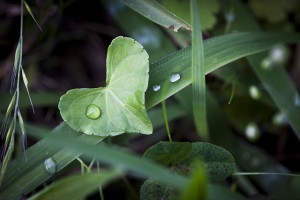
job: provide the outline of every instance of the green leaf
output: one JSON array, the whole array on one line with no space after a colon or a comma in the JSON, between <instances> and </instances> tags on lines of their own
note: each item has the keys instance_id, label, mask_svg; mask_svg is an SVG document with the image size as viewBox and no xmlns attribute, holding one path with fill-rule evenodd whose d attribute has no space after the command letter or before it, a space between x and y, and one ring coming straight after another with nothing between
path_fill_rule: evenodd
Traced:
<instances>
[{"instance_id":1,"label":"green leaf","mask_svg":"<svg viewBox=\"0 0 300 200\"><path fill-rule=\"evenodd\" d=\"M218 1L219 0L197 0L198 5L197 7L199 11L201 26L202 26L202 30L207 30L213 28L213 27L217 22L216 14L220 9L220 5ZM188 22L190 22L191 21L190 12L189 0L177 0L175 3L174 0L162 0L162 5L175 14L179 17Z\"/></svg>"},{"instance_id":2,"label":"green leaf","mask_svg":"<svg viewBox=\"0 0 300 200\"><path fill-rule=\"evenodd\" d=\"M107 62L107 75L106 82L107 86L105 88L81 89L74 89L69 91L61 97L59 107L62 117L73 129L89 134L104 136L121 134L125 132L132 133L152 134L152 125L147 115L145 107L145 99L144 94L148 85L148 73L149 67L148 54L139 43L130 38L122 37L117 37L112 42L108 49Z\"/></svg>"},{"instance_id":3,"label":"green leaf","mask_svg":"<svg viewBox=\"0 0 300 200\"><path fill-rule=\"evenodd\" d=\"M159 142L151 147L145 151L143 157L149 159L150 159L163 164L169 166L181 163L182 162L188 158L191 152L192 148L192 144L187 142Z\"/></svg>"},{"instance_id":4,"label":"green leaf","mask_svg":"<svg viewBox=\"0 0 300 200\"><path fill-rule=\"evenodd\" d=\"M204 52L202 35L200 21L199 17L198 6L196 0L192 0L190 1L192 28L193 26L192 35L192 62L191 60L192 66L192 77L193 99L193 112L194 120L196 125L197 131L200 137L203 137L204 140L208 140L209 133L208 132L208 128L206 114L206 92L205 75L204 56Z\"/></svg>"},{"instance_id":5,"label":"green leaf","mask_svg":"<svg viewBox=\"0 0 300 200\"><path fill-rule=\"evenodd\" d=\"M193 147L190 155L187 162L190 161L190 162L196 159L202 158L202 160L207 171L207 172L212 180L216 180L217 181L225 179L233 173L235 168L235 161L233 157L228 151L223 148L219 146L208 143L196 142L197 143L192 143Z\"/></svg>"},{"instance_id":6,"label":"green leaf","mask_svg":"<svg viewBox=\"0 0 300 200\"><path fill-rule=\"evenodd\" d=\"M46 188L29 199L32 200L41 200L64 199L83 199L96 190L100 187L103 187L112 181L120 177L122 173L115 171L108 171L99 173L91 172L84 175L80 174L76 174L62 179L52 184Z\"/></svg>"},{"instance_id":7,"label":"green leaf","mask_svg":"<svg viewBox=\"0 0 300 200\"><path fill-rule=\"evenodd\" d=\"M150 159L168 166L175 167L174 169L178 169L181 173L189 174L190 170L189 169L193 161L197 159L201 159L204 163L204 165L211 178L214 180L222 180L224 179L233 173L235 166L235 162L233 156L229 152L222 148L218 146L209 143L205 143L199 142L193 143L171 142L173 143L165 142L159 142L146 150L143 156L145 158Z\"/></svg>"},{"instance_id":8,"label":"green leaf","mask_svg":"<svg viewBox=\"0 0 300 200\"><path fill-rule=\"evenodd\" d=\"M249 2L249 6L253 11L255 15L259 17L267 20L271 23L277 23L281 22L287 18L288 12L290 10L293 8L294 1L288 0L250 0Z\"/></svg>"},{"instance_id":9,"label":"green leaf","mask_svg":"<svg viewBox=\"0 0 300 200\"><path fill-rule=\"evenodd\" d=\"M156 200L160 199L169 200L176 200L178 196L179 192L175 188L165 184L162 184L152 179L147 179L142 185L140 189L140 199L143 200Z\"/></svg>"},{"instance_id":10,"label":"green leaf","mask_svg":"<svg viewBox=\"0 0 300 200\"><path fill-rule=\"evenodd\" d=\"M184 29L190 30L190 25L183 20L177 17L172 13L167 10L154 0L142 0L144 1L136 0L124 0L124 2L127 6L131 8L145 17L160 25L175 31L176 32L181 28L186 28Z\"/></svg>"}]
</instances>

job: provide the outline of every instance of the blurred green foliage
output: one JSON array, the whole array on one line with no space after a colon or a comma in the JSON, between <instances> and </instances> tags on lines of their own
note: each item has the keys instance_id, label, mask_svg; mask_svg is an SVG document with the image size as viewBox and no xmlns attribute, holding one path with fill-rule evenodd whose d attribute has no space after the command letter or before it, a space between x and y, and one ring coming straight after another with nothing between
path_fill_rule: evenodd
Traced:
<instances>
[{"instance_id":1,"label":"blurred green foliage","mask_svg":"<svg viewBox=\"0 0 300 200\"><path fill-rule=\"evenodd\" d=\"M107 0L86 2L73 0L61 1L44 0L42 1L27 1L31 11L43 31L39 30L29 13L25 13L24 22L23 66L28 78L28 84L35 110L35 115L30 111L30 103L25 95L27 90L22 86L19 105L27 133L40 133L39 126L53 128L62 121L57 108L59 97L69 89L105 86L106 50L112 39L120 35L131 37L141 43L148 52L150 63L159 60L175 51L191 44L190 32L181 30L177 33L161 27L127 7L119 0ZM296 116L294 122L297 122L299 105L298 93L300 88L300 44L282 46L291 53L284 55L284 61L280 63L269 62L266 58L282 54L282 50L276 51L277 46L264 54L255 55L250 59L240 59L206 75L208 122L210 133L210 143L221 146L232 154L236 162L236 171L255 172L298 173L300 169L299 148L299 140L288 122L286 114ZM247 0L202 0L198 1L204 39L239 31L263 31L300 33L300 0ZM32 196L45 187L42 186L35 190L40 185L46 185L67 178L80 171L80 165L73 161L79 154L64 148L56 148L45 138L39 142L29 136L28 163L25 159L21 148L15 150L14 159L9 165L4 184L0 189L0 196L8 193L15 197L23 194L25 198ZM234 176L208 185L209 199L299 199L299 178L276 175L246 176ZM0 1L0 109L3 117L11 97L9 90L14 56L19 36L20 1ZM193 122L192 97L192 87L187 87L166 100L172 139L177 142L199 142ZM138 179L135 172L129 170L124 179L110 184L103 190L105 199L132 199L141 189L142 200L152 194L162 194L174 199L180 197L173 188L159 183L150 177L143 185L144 180ZM163 124L163 112L159 105L147 111L155 129L151 136L125 135L112 138L107 138L103 141L109 146L119 145L121 153L133 152L141 156L150 147L168 139ZM189 0L158 0L161 4L179 17L190 23ZM187 144L188 148L169 147L161 156L169 162L182 162L194 148ZM52 154L58 163L59 171L52 176L43 169L43 161ZM260 133L254 141L247 136L247 129L249 124L254 125ZM54 130L55 134L66 134L73 137L73 130L64 124ZM253 97L253 87L259 90L259 97ZM91 157L80 156L87 163L91 162ZM103 139L88 138L94 144ZM288 100L278 107L278 99ZM108 164L100 162L100 168L108 168ZM99 199L99 193L89 197L89 199ZM260 68L262 63L266 67L260 69L262 73L254 67ZM155 192L146 187L146 183L150 185ZM92 168L97 169L96 163L92 163ZM112 159L116 158L112 155L106 156ZM266 85L265 78L269 78ZM178 172L177 167L172 168Z\"/></svg>"}]
</instances>

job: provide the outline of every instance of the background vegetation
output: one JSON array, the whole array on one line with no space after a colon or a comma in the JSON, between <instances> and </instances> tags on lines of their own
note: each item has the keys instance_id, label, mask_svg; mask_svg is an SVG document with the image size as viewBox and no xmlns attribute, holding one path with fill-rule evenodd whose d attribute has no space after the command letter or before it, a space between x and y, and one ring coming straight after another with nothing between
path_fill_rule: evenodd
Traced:
<instances>
[{"instance_id":1,"label":"background vegetation","mask_svg":"<svg viewBox=\"0 0 300 200\"><path fill-rule=\"evenodd\" d=\"M165 126L163 108L159 105L147 111L155 130L152 135L146 136L125 134L115 137L89 137L76 133L64 123L58 126L63 121L57 108L60 97L70 89L105 86L106 59L107 47L116 36L129 36L142 44L149 54L150 64L180 49L190 46L192 39L190 30L181 29L177 32L158 25L134 11L118 0L86 1L73 0L65 1L37 0L27 2L42 31L39 28L28 11L24 10L22 65L27 77L30 94L34 107L34 114L25 87L21 83L19 103L27 134L36 136L26 136L29 151L24 154L23 149L22 125L17 131L13 159L8 166L0 190L0 197L12 199L33 197L43 199L50 198L40 193L45 188L54 192L63 191L58 196L62 199L70 195L64 187L73 183L82 183L78 185L72 185L71 191L80 191L82 198L97 199L138 199L141 191L141 199L151 199L153 193L170 199L178 198L181 194L174 192L174 188L164 188L162 193L141 187L146 178L155 174L159 180L163 168L152 163L145 165L137 159L150 147L160 141L169 141ZM200 177L198 184L209 185L210 199L243 199L247 198L260 199L299 199L300 177L287 175L298 174L300 167L299 129L300 123L300 98L298 93L300 86L300 48L298 43L273 45L267 52L240 59L211 72L206 77L206 102L209 137L197 133L193 118L192 99L192 88L188 86L165 101L172 141L181 142L193 142L206 141L223 147L231 153L235 160L235 172L262 172L273 173L266 175L244 176L236 174L224 180L225 176L218 180L204 178L201 165L195 168L199 170L194 177ZM212 0L198 1L202 33L204 40L229 33L255 31L287 33L277 40L288 42L291 33L300 33L300 0L247 0L243 1L233 0L224 1ZM5 116L5 112L11 101L12 95L9 91L11 83L15 54L20 35L20 24L21 6L20 1L0 1L0 99L1 121ZM174 1L160 0L162 5L190 24L189 1ZM160 179L166 179L165 184L178 182L178 186L187 185L181 175L167 173ZM55 167L45 170L45 161L49 158L53 158ZM243 50L250 49L253 43L243 43ZM149 186L161 187L154 180ZM5 138L2 136L1 145L3 153ZM229 154L225 162L233 162ZM83 153L87 153L78 160L74 159ZM49 136L39 141L35 137ZM87 173L86 179L81 177L80 173ZM107 145L89 145L101 142ZM146 98L153 95L149 91ZM182 174L182 169L176 170L172 169ZM175 151L171 153L179 158ZM231 44L226 44L229 50ZM46 134L52 129L52 134ZM126 173L119 174L125 169Z\"/></svg>"}]
</instances>

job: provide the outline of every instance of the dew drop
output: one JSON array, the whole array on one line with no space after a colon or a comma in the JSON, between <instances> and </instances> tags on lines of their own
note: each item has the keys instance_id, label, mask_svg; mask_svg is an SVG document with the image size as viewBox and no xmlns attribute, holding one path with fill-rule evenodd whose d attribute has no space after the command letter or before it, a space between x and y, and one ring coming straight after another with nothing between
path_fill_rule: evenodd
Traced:
<instances>
[{"instance_id":1,"label":"dew drop","mask_svg":"<svg viewBox=\"0 0 300 200\"><path fill-rule=\"evenodd\" d=\"M101 113L100 108L97 106L93 104L90 104L87 108L86 112L86 116L91 119L98 119L100 117Z\"/></svg>"},{"instance_id":2,"label":"dew drop","mask_svg":"<svg viewBox=\"0 0 300 200\"><path fill-rule=\"evenodd\" d=\"M177 81L180 80L181 76L179 75L181 74L175 73L171 75L169 80L172 84L173 83Z\"/></svg>"},{"instance_id":3,"label":"dew drop","mask_svg":"<svg viewBox=\"0 0 300 200\"><path fill-rule=\"evenodd\" d=\"M57 165L55 161L50 157L48 158L44 161L44 167L46 171L50 174L52 174L56 173L57 167Z\"/></svg>"},{"instance_id":4,"label":"dew drop","mask_svg":"<svg viewBox=\"0 0 300 200\"><path fill-rule=\"evenodd\" d=\"M155 91L155 92L160 90L161 86L159 85L153 85L152 89L153 87L153 91Z\"/></svg>"}]
</instances>

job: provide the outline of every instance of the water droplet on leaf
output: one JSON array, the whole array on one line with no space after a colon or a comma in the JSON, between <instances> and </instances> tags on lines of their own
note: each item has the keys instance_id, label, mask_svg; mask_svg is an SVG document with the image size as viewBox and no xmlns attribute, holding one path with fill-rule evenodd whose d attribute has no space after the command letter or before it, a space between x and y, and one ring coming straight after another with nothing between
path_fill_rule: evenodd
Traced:
<instances>
[{"instance_id":1,"label":"water droplet on leaf","mask_svg":"<svg viewBox=\"0 0 300 200\"><path fill-rule=\"evenodd\" d=\"M86 112L86 116L91 119L98 119L100 117L101 113L100 108L97 106L93 104L92 104L88 106Z\"/></svg>"},{"instance_id":2,"label":"water droplet on leaf","mask_svg":"<svg viewBox=\"0 0 300 200\"><path fill-rule=\"evenodd\" d=\"M171 75L169 80L170 80L171 83L173 83L179 80L180 80L181 77L180 74L176 73Z\"/></svg>"},{"instance_id":3,"label":"water droplet on leaf","mask_svg":"<svg viewBox=\"0 0 300 200\"><path fill-rule=\"evenodd\" d=\"M44 161L44 167L46 171L50 174L52 174L56 173L57 167L57 165L55 161L50 157L48 158Z\"/></svg>"},{"instance_id":4,"label":"water droplet on leaf","mask_svg":"<svg viewBox=\"0 0 300 200\"><path fill-rule=\"evenodd\" d=\"M161 86L159 85L153 85L152 89L153 87L153 91L155 91L155 92L160 90Z\"/></svg>"}]
</instances>

